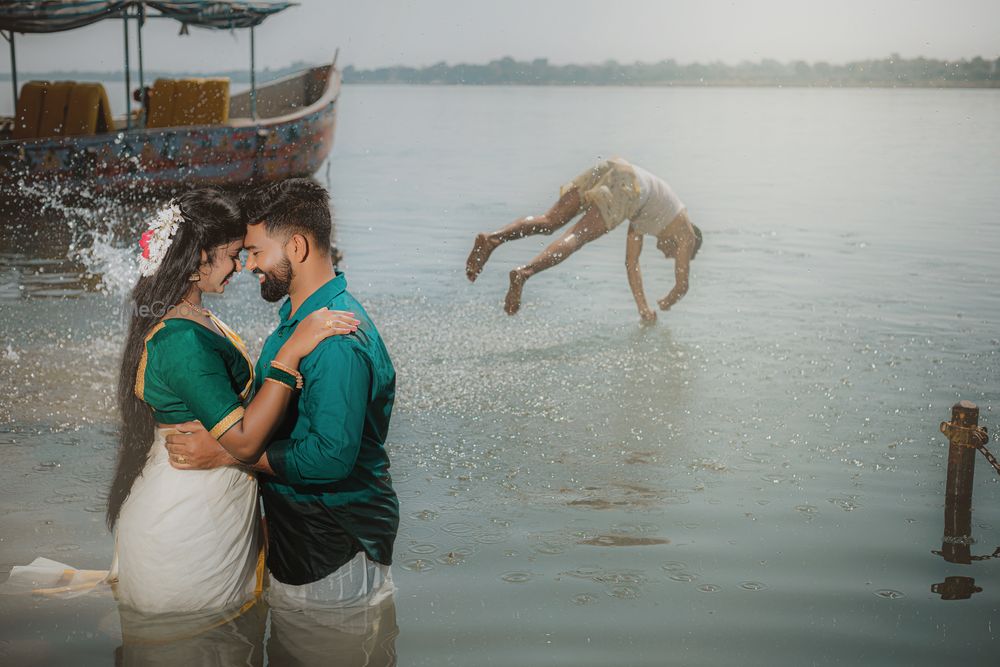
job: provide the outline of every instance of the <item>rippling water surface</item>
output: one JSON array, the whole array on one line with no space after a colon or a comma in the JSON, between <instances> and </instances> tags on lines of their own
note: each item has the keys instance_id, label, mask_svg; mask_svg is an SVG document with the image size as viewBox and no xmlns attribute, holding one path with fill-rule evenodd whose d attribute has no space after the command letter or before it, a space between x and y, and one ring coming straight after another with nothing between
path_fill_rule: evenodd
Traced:
<instances>
[{"instance_id":1,"label":"rippling water surface","mask_svg":"<svg viewBox=\"0 0 1000 667\"><path fill-rule=\"evenodd\" d=\"M389 446L403 513L395 564L399 665L609 664L995 664L1000 565L995 558L954 565L940 558L947 445L937 428L957 399L973 399L993 432L1000 389L1000 189L1000 96L996 91L345 87L334 156L317 177L331 186L350 289L369 307L389 345L400 378ZM131 275L123 238L136 235L144 212L56 200L54 209L31 221L6 220L0 233L0 452L3 458L0 555L2 571L40 555L82 567L105 568L113 548L101 517L113 454L113 390L121 325L118 303ZM653 327L640 327L624 274L624 232L620 229L528 283L522 313L508 318L501 309L508 270L527 260L551 239L536 236L499 249L475 285L464 278L464 260L475 234L548 207L563 183L599 157L623 154L670 181L706 235L687 297ZM112 664L121 635L112 601L0 598L0 658ZM245 276L211 305L258 347L277 317ZM1000 543L1000 489L997 477L980 457L974 492L972 554L988 557ZM672 266L648 249L642 263L648 296L659 299L672 287ZM981 591L964 600L943 600L930 587L956 576L973 578Z\"/></svg>"}]
</instances>

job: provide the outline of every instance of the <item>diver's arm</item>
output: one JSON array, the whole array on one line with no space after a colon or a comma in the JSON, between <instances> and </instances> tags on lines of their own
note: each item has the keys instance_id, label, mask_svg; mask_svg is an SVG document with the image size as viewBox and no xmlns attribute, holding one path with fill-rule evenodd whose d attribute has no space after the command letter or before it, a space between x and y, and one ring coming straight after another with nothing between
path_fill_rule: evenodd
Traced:
<instances>
[{"instance_id":1,"label":"diver's arm","mask_svg":"<svg viewBox=\"0 0 1000 667\"><path fill-rule=\"evenodd\" d=\"M628 281L642 321L652 321L656 319L656 313L649 306L645 297L639 260L643 243L643 236L634 230L634 228L630 223L626 240L626 247L625 264Z\"/></svg>"}]
</instances>

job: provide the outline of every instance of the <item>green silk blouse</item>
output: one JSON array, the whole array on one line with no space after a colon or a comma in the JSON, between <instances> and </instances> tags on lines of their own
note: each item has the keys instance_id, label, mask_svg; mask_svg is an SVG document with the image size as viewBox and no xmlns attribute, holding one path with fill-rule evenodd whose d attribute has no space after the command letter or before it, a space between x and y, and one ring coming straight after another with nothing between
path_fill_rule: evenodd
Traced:
<instances>
[{"instance_id":1,"label":"green silk blouse","mask_svg":"<svg viewBox=\"0 0 1000 667\"><path fill-rule=\"evenodd\" d=\"M226 337L221 336L199 323L183 318L169 318L155 325L146 338L135 382L135 394L152 408L155 420L163 424L176 424L197 419L217 439L244 417L244 403L253 391L254 369L245 345L238 335L214 316L209 316Z\"/></svg>"}]
</instances>

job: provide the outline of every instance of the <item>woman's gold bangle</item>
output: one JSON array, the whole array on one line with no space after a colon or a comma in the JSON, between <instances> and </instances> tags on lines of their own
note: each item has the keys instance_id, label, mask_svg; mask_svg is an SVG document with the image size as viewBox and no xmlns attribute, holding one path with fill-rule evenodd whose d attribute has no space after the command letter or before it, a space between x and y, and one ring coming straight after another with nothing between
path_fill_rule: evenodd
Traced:
<instances>
[{"instance_id":1,"label":"woman's gold bangle","mask_svg":"<svg viewBox=\"0 0 1000 667\"><path fill-rule=\"evenodd\" d=\"M289 390L289 391L293 391L296 389L291 386L274 378L269 377L265 377L264 380L266 382L271 382L279 385Z\"/></svg>"}]
</instances>

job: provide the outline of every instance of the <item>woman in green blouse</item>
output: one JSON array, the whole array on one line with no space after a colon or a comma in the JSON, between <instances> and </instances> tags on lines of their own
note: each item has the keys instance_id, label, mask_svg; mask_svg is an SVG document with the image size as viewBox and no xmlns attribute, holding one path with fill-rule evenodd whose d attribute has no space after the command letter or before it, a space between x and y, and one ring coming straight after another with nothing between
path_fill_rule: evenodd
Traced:
<instances>
[{"instance_id":1,"label":"woman in green blouse","mask_svg":"<svg viewBox=\"0 0 1000 667\"><path fill-rule=\"evenodd\" d=\"M235 205L217 190L200 190L186 193L162 211L141 239L140 278L130 297L131 316L121 368L118 399L122 420L117 462L109 498L107 525L116 531L115 559L110 576L122 605L149 613L236 608L254 601L264 575L255 477L237 464L255 462L279 422L300 379L298 362L326 337L355 330L354 314L324 309L309 317L283 345L261 388L251 400L254 366L240 337L202 305L202 293L222 293L230 277L242 269L239 257L246 228ZM198 420L228 449L242 456L233 466L205 471L179 471L170 466L164 441L173 424Z\"/></svg>"}]
</instances>

